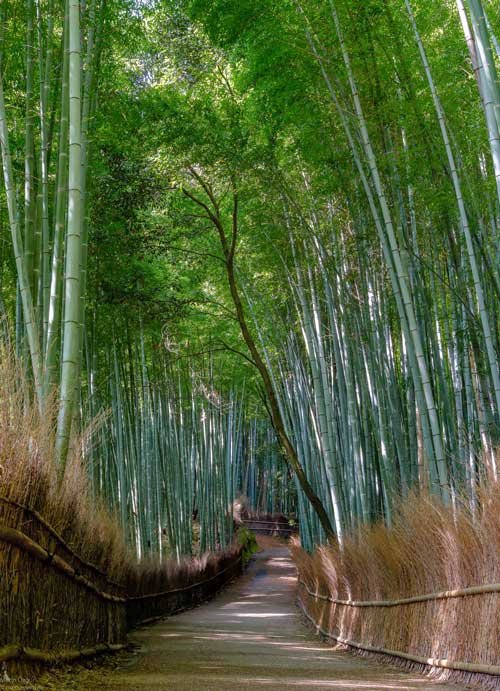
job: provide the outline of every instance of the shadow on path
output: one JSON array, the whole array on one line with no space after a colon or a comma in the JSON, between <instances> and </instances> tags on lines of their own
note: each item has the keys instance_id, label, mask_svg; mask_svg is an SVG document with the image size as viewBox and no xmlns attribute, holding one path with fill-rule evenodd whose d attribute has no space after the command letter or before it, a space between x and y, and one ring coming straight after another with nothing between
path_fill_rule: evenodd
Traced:
<instances>
[{"instance_id":1,"label":"shadow on path","mask_svg":"<svg viewBox=\"0 0 500 691\"><path fill-rule=\"evenodd\" d=\"M100 689L111 691L160 691L166 689L181 691L241 691L265 689L288 690L365 690L384 689L398 691L458 690L465 688L457 685L433 683L424 677L404 672L335 649L319 640L304 624L303 617L295 605L296 575L287 548L278 544L257 555L244 576L209 603L133 633L131 639L140 648L117 669L112 672L97 668L72 678L72 688L84 691Z\"/></svg>"}]
</instances>

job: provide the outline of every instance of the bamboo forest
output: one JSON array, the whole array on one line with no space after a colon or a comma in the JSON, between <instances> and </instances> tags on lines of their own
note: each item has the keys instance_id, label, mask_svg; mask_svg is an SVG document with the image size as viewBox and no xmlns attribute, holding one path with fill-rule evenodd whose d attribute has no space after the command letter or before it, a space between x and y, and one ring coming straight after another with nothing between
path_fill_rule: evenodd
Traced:
<instances>
[{"instance_id":1,"label":"bamboo forest","mask_svg":"<svg viewBox=\"0 0 500 691\"><path fill-rule=\"evenodd\" d=\"M493 0L0 0L0 690L160 691L418 689L500 689L500 2Z\"/></svg>"}]
</instances>

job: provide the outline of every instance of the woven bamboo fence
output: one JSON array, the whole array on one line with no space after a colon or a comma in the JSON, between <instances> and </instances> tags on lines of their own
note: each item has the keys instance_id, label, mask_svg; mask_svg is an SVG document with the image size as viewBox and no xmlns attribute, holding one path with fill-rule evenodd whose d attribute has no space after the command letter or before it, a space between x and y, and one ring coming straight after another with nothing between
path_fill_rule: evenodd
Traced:
<instances>
[{"instance_id":1,"label":"woven bamboo fence","mask_svg":"<svg viewBox=\"0 0 500 691\"><path fill-rule=\"evenodd\" d=\"M7 498L0 497L0 572L4 575L0 581L0 663L20 664L65 662L125 647L127 630L153 618L172 614L207 599L242 570L241 547L209 557L199 569L181 568L172 580L172 571L158 569L154 579L135 578L133 569L127 576L127 583L119 583L109 578L104 570L79 556L39 513ZM147 593L148 585L154 586L155 590Z\"/></svg>"},{"instance_id":2,"label":"woven bamboo fence","mask_svg":"<svg viewBox=\"0 0 500 691\"><path fill-rule=\"evenodd\" d=\"M318 632L330 640L365 654L388 656L408 666L431 671L443 678L459 678L481 682L491 689L500 689L500 583L469 587L389 600L353 600L337 597L325 588L326 574L312 571L311 563L321 570L325 565L320 566L313 560L299 561L298 603L304 614Z\"/></svg>"}]
</instances>

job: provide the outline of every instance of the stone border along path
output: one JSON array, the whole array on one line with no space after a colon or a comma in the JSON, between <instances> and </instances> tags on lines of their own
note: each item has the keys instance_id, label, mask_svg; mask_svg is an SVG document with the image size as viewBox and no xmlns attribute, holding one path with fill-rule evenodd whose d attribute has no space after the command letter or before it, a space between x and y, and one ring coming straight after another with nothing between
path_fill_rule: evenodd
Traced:
<instances>
[{"instance_id":1,"label":"stone border along path","mask_svg":"<svg viewBox=\"0 0 500 691\"><path fill-rule=\"evenodd\" d=\"M437 683L417 674L409 673L336 649L321 641L306 624L295 603L297 582L296 573L287 548L281 543L268 538L264 543L269 546L254 558L245 574L209 603L134 632L130 636L132 642L138 646L138 652L124 656L113 671L100 666L68 677L65 683L59 682L57 688L79 691L164 691L257 691L261 689L319 691L336 689L343 691L355 690L436 691L462 691L469 687L448 683Z\"/></svg>"}]
</instances>

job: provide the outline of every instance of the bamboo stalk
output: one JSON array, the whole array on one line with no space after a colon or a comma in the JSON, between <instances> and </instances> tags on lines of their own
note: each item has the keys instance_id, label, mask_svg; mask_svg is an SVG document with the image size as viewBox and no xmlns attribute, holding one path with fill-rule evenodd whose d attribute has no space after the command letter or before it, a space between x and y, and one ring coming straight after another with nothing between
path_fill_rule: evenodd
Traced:
<instances>
[{"instance_id":1,"label":"bamboo stalk","mask_svg":"<svg viewBox=\"0 0 500 691\"><path fill-rule=\"evenodd\" d=\"M81 124L81 55L80 10L79 0L68 0L69 56L69 167L68 190L68 208L64 288L63 350L61 371L60 406L57 425L56 452L60 476L64 474L70 441L71 429L76 407L76 395L78 387L81 329L80 309L81 305L82 216Z\"/></svg>"}]
</instances>

